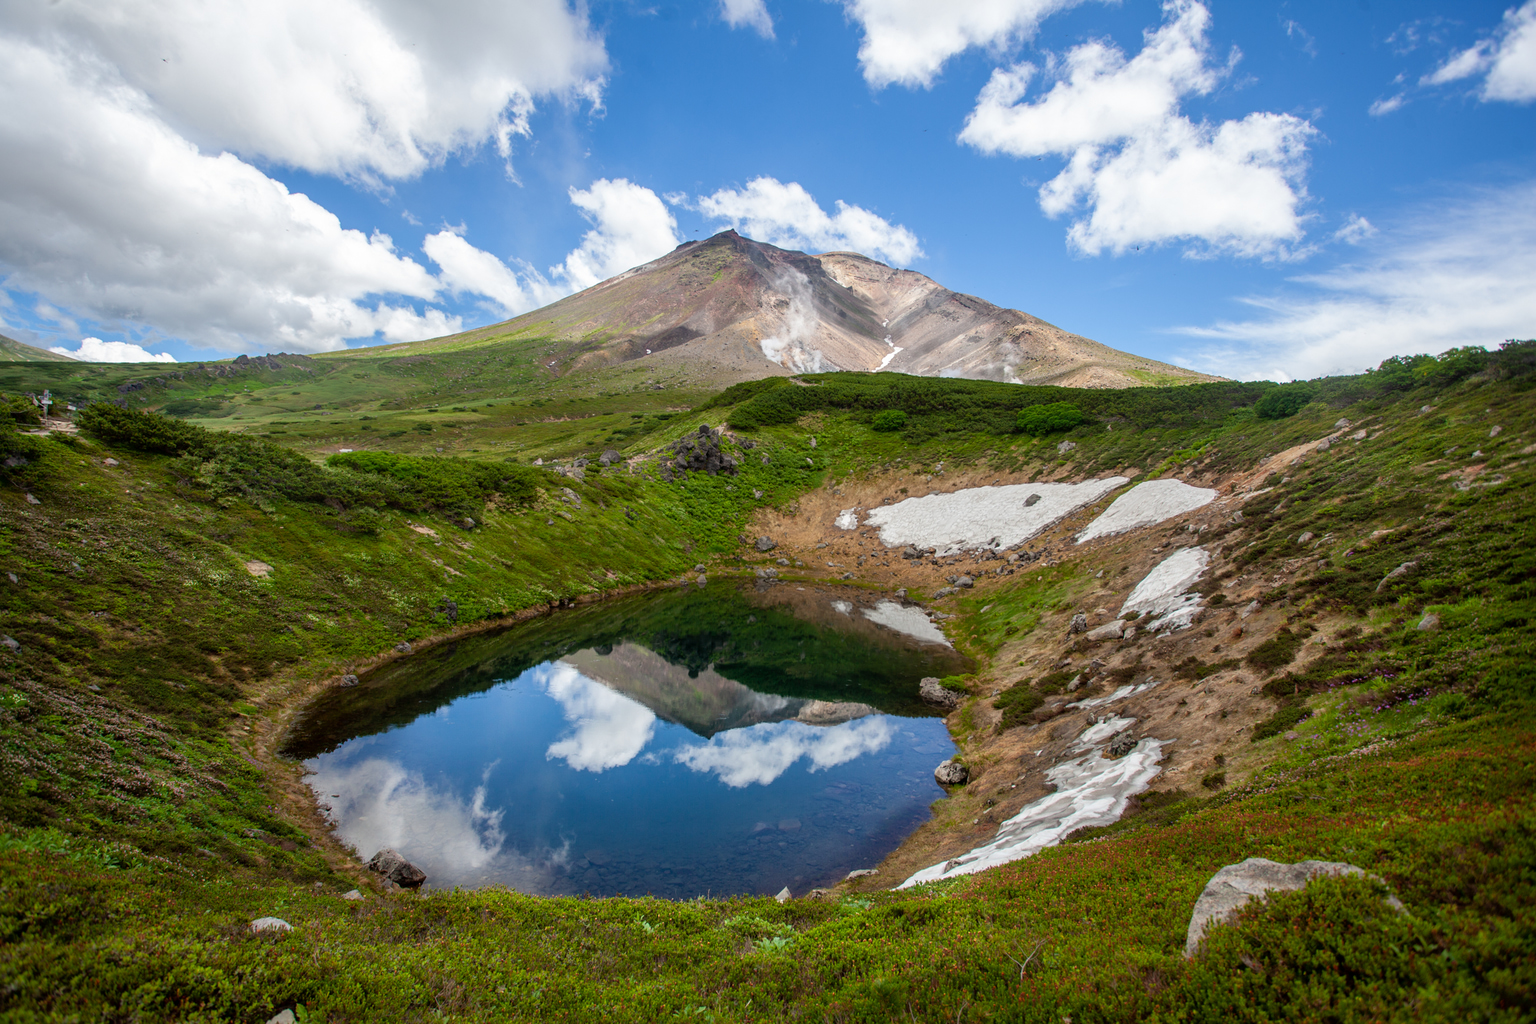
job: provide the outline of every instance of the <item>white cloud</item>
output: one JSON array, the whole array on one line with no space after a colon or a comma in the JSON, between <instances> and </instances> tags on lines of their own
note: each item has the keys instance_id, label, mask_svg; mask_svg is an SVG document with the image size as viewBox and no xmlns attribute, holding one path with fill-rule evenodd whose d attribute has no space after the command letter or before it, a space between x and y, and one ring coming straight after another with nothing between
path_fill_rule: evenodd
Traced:
<instances>
[{"instance_id":1,"label":"white cloud","mask_svg":"<svg viewBox=\"0 0 1536 1024\"><path fill-rule=\"evenodd\" d=\"M172 363L177 361L170 353L152 353L137 344L114 341L106 341L93 337L82 338L78 349L70 350L63 346L50 347L49 351L83 361L117 363L159 362Z\"/></svg>"},{"instance_id":2,"label":"white cloud","mask_svg":"<svg viewBox=\"0 0 1536 1024\"><path fill-rule=\"evenodd\" d=\"M580 673L573 666L556 662L531 670L533 676L562 707L566 719L574 728L569 735L551 744L546 753L547 758L564 760L572 769L597 772L629 764L653 737L656 717L652 711L636 701Z\"/></svg>"},{"instance_id":3,"label":"white cloud","mask_svg":"<svg viewBox=\"0 0 1536 1024\"><path fill-rule=\"evenodd\" d=\"M569 189L572 202L594 226L560 265L550 268L548 277L521 263L516 271L494 255L474 247L460 236L459 229L445 229L426 238L422 249L439 266L441 283L453 292L479 294L492 300L509 317L554 301L665 254L678 244L675 219L654 191L622 179L598 179L587 190Z\"/></svg>"},{"instance_id":4,"label":"white cloud","mask_svg":"<svg viewBox=\"0 0 1536 1024\"><path fill-rule=\"evenodd\" d=\"M308 351L341 347L343 339L383 332L392 339L425 337L456 326L456 319L371 299L382 292L430 300L439 285L419 264L397 255L388 236L343 229L333 214L231 154L205 155L157 116L149 97L130 86L110 67L9 37L0 37L0 219L0 263L9 273L7 288L34 292L80 316L152 325L159 332L227 350L250 346Z\"/></svg>"},{"instance_id":5,"label":"white cloud","mask_svg":"<svg viewBox=\"0 0 1536 1024\"><path fill-rule=\"evenodd\" d=\"M1421 82L1427 85L1437 85L1483 75L1478 94L1485 101L1531 102L1536 99L1536 0L1529 0L1523 6L1506 10L1502 23L1488 36L1469 48L1453 55Z\"/></svg>"},{"instance_id":6,"label":"white cloud","mask_svg":"<svg viewBox=\"0 0 1536 1024\"><path fill-rule=\"evenodd\" d=\"M819 251L849 250L904 266L923 254L916 236L902 225L894 225L870 211L838 200L835 214L828 214L799 183L783 183L771 177L758 177L739 190L723 189L698 200L697 209L711 219L726 222L751 238L785 248Z\"/></svg>"},{"instance_id":7,"label":"white cloud","mask_svg":"<svg viewBox=\"0 0 1536 1024\"><path fill-rule=\"evenodd\" d=\"M998 51L1033 37L1040 21L1050 14L1076 6L1083 0L973 0L945 4L930 0L842 0L848 16L859 23L865 33L858 54L865 79L876 88L894 84L928 88L947 60L975 46Z\"/></svg>"},{"instance_id":8,"label":"white cloud","mask_svg":"<svg viewBox=\"0 0 1536 1024\"><path fill-rule=\"evenodd\" d=\"M1183 333L1211 341L1204 349L1187 353L1187 364L1215 373L1249 379L1308 378L1326 374L1359 372L1392 355L1439 352L1469 343L1491 347L1506 339L1536 337L1536 289L1530 288L1531 268L1536 265L1536 182L1479 192L1468 198L1427 208L1404 222L1384 230L1366 245L1367 260L1295 279L1306 291L1243 300L1263 314L1255 319L1222 322L1210 327L1181 329Z\"/></svg>"},{"instance_id":9,"label":"white cloud","mask_svg":"<svg viewBox=\"0 0 1536 1024\"><path fill-rule=\"evenodd\" d=\"M1115 45L1097 40L1080 45L1046 68L1056 81L1044 95L1024 103L1029 84L1042 70L1029 63L993 72L959 138L983 152L1025 156L1060 155L1068 158L1067 168L1040 189L1041 208L1051 217L1088 207L1087 216L1074 222L1067 237L1076 250L1092 254L1181 239L1193 240L1209 251L1268 256L1281 255L1304 234L1298 207L1306 195L1302 181L1307 141L1315 131L1309 123L1291 115L1262 112L1216 125L1194 123L1179 112L1182 97L1211 93L1231 68L1210 65L1206 34L1210 23L1209 10L1192 0L1171 0L1164 4L1165 24L1146 33L1144 49L1129 61Z\"/></svg>"},{"instance_id":10,"label":"white cloud","mask_svg":"<svg viewBox=\"0 0 1536 1024\"><path fill-rule=\"evenodd\" d=\"M1335 240L1357 245L1378 233L1377 229L1364 217L1358 214L1351 214L1344 226L1334 233Z\"/></svg>"},{"instance_id":11,"label":"white cloud","mask_svg":"<svg viewBox=\"0 0 1536 1024\"><path fill-rule=\"evenodd\" d=\"M721 16L732 28L749 27L766 39L774 39L773 22L767 10L764 0L720 0Z\"/></svg>"},{"instance_id":12,"label":"white cloud","mask_svg":"<svg viewBox=\"0 0 1536 1024\"><path fill-rule=\"evenodd\" d=\"M1369 116L1385 116L1403 107L1406 102L1405 94L1400 93L1392 96L1374 101L1368 109Z\"/></svg>"},{"instance_id":13,"label":"white cloud","mask_svg":"<svg viewBox=\"0 0 1536 1024\"><path fill-rule=\"evenodd\" d=\"M713 737L709 743L679 748L674 754L675 761L695 771L716 774L724 784L732 788L771 784L803 756L811 761L811 771L833 767L885 748L895 736L896 728L889 718L880 716L864 718L830 727L820 728L797 722L767 723L730 731Z\"/></svg>"},{"instance_id":14,"label":"white cloud","mask_svg":"<svg viewBox=\"0 0 1536 1024\"><path fill-rule=\"evenodd\" d=\"M525 133L534 98L551 95L599 100L606 56L582 9L560 0L457 0L428 7L402 0L342 0L319 8L296 0L257 5L229 0L106 0L93 4L8 5L0 47L0 260L7 287L104 325L136 324L217 349L333 350L350 338L410 340L458 330L460 319L401 299L431 302L441 286L421 265L396 253L388 236L343 229L333 214L255 168L256 160L375 183L416 174L456 152L491 142L506 156L513 136Z\"/></svg>"}]
</instances>

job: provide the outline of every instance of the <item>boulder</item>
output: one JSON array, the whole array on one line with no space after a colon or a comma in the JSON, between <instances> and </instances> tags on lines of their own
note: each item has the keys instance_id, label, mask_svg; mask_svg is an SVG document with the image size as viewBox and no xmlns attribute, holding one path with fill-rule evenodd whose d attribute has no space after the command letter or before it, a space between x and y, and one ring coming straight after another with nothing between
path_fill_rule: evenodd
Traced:
<instances>
[{"instance_id":1,"label":"boulder","mask_svg":"<svg viewBox=\"0 0 1536 1024\"><path fill-rule=\"evenodd\" d=\"M935 677L925 677L920 682L920 695L923 700L940 706L954 708L962 702L962 695L943 686L939 678Z\"/></svg>"},{"instance_id":2,"label":"boulder","mask_svg":"<svg viewBox=\"0 0 1536 1024\"><path fill-rule=\"evenodd\" d=\"M974 586L974 581L972 577L968 575L961 575L955 579L955 586L959 588L970 588Z\"/></svg>"},{"instance_id":3,"label":"boulder","mask_svg":"<svg viewBox=\"0 0 1536 1024\"><path fill-rule=\"evenodd\" d=\"M256 933L273 932L279 933L293 931L292 925L282 919L268 916L253 920L250 924L251 931Z\"/></svg>"},{"instance_id":4,"label":"boulder","mask_svg":"<svg viewBox=\"0 0 1536 1024\"><path fill-rule=\"evenodd\" d=\"M1413 571L1418 565L1418 561L1409 561L1400 565L1385 575L1376 588L1376 592L1380 592L1391 580L1399 578Z\"/></svg>"},{"instance_id":5,"label":"boulder","mask_svg":"<svg viewBox=\"0 0 1536 1024\"><path fill-rule=\"evenodd\" d=\"M845 876L845 880L851 880L863 877L872 876L878 874L878 869L856 869L851 871Z\"/></svg>"},{"instance_id":6,"label":"boulder","mask_svg":"<svg viewBox=\"0 0 1536 1024\"><path fill-rule=\"evenodd\" d=\"M1374 878L1359 867L1347 863L1310 860L1291 864L1284 864L1261 858L1250 858L1240 863L1223 867L1210 879L1196 902L1186 936L1185 956L1193 957L1210 927L1230 921L1240 909L1252 899L1273 891L1292 891L1302 889L1313 877L1350 875ZM1393 895L1386 902L1399 912L1406 912L1401 902Z\"/></svg>"},{"instance_id":7,"label":"boulder","mask_svg":"<svg viewBox=\"0 0 1536 1024\"><path fill-rule=\"evenodd\" d=\"M1069 626L1069 634L1075 634L1084 632L1088 629L1086 613L1077 613L1073 617Z\"/></svg>"},{"instance_id":8,"label":"boulder","mask_svg":"<svg viewBox=\"0 0 1536 1024\"><path fill-rule=\"evenodd\" d=\"M267 1021L266 1024L297 1024L297 1019L292 1009L284 1009Z\"/></svg>"},{"instance_id":9,"label":"boulder","mask_svg":"<svg viewBox=\"0 0 1536 1024\"><path fill-rule=\"evenodd\" d=\"M790 890L786 885L780 892L775 895L775 900L781 904L786 902L793 898Z\"/></svg>"},{"instance_id":10,"label":"boulder","mask_svg":"<svg viewBox=\"0 0 1536 1024\"><path fill-rule=\"evenodd\" d=\"M902 557L908 559L922 559L925 555L925 551L913 545L910 545L902 551Z\"/></svg>"},{"instance_id":11,"label":"boulder","mask_svg":"<svg viewBox=\"0 0 1536 1024\"><path fill-rule=\"evenodd\" d=\"M357 889L353 889L342 895L341 898L350 901L360 901L364 899L363 894Z\"/></svg>"},{"instance_id":12,"label":"boulder","mask_svg":"<svg viewBox=\"0 0 1536 1024\"><path fill-rule=\"evenodd\" d=\"M407 641L402 641L393 648L396 653L409 654L412 652L412 645Z\"/></svg>"},{"instance_id":13,"label":"boulder","mask_svg":"<svg viewBox=\"0 0 1536 1024\"><path fill-rule=\"evenodd\" d=\"M938 599L950 596L957 592L955 588L951 587L943 587L934 593L934 598Z\"/></svg>"},{"instance_id":14,"label":"boulder","mask_svg":"<svg viewBox=\"0 0 1536 1024\"><path fill-rule=\"evenodd\" d=\"M600 464L606 467L622 460L622 454L615 450L610 449L604 451L599 459Z\"/></svg>"},{"instance_id":15,"label":"boulder","mask_svg":"<svg viewBox=\"0 0 1536 1024\"><path fill-rule=\"evenodd\" d=\"M396 851L390 848L386 848L377 852L370 860L367 865L369 869L384 876L387 880L404 888L416 888L423 884L427 876L421 869L412 864Z\"/></svg>"},{"instance_id":16,"label":"boulder","mask_svg":"<svg viewBox=\"0 0 1536 1024\"><path fill-rule=\"evenodd\" d=\"M767 536L760 536L756 541L754 545L755 549L760 552L767 552L772 550L777 546L776 542Z\"/></svg>"},{"instance_id":17,"label":"boulder","mask_svg":"<svg viewBox=\"0 0 1536 1024\"><path fill-rule=\"evenodd\" d=\"M341 687L354 687L358 685L359 679L355 674L347 673L342 676L338 685Z\"/></svg>"},{"instance_id":18,"label":"boulder","mask_svg":"<svg viewBox=\"0 0 1536 1024\"><path fill-rule=\"evenodd\" d=\"M1114 739L1104 751L1109 758L1119 758L1129 753L1136 747L1138 740L1129 733L1125 733Z\"/></svg>"},{"instance_id":19,"label":"boulder","mask_svg":"<svg viewBox=\"0 0 1536 1024\"><path fill-rule=\"evenodd\" d=\"M968 780L968 769L963 763L959 763L951 759L943 762L934 769L934 777L939 784L947 786L964 785Z\"/></svg>"},{"instance_id":20,"label":"boulder","mask_svg":"<svg viewBox=\"0 0 1536 1024\"><path fill-rule=\"evenodd\" d=\"M1031 493L1025 500L1023 504L1025 508L1031 507L1039 502L1043 497L1037 493Z\"/></svg>"},{"instance_id":21,"label":"boulder","mask_svg":"<svg viewBox=\"0 0 1536 1024\"><path fill-rule=\"evenodd\" d=\"M1440 624L1440 617L1433 613L1427 613L1421 619L1416 628L1422 631L1432 630L1438 628Z\"/></svg>"},{"instance_id":22,"label":"boulder","mask_svg":"<svg viewBox=\"0 0 1536 1024\"><path fill-rule=\"evenodd\" d=\"M1098 642L1121 639L1123 635L1126 625L1125 621L1118 619L1095 628L1087 633L1086 637L1089 641Z\"/></svg>"},{"instance_id":23,"label":"boulder","mask_svg":"<svg viewBox=\"0 0 1536 1024\"><path fill-rule=\"evenodd\" d=\"M7 648L14 654L20 654L21 649L20 643L10 636L6 635L0 638L0 644Z\"/></svg>"}]
</instances>

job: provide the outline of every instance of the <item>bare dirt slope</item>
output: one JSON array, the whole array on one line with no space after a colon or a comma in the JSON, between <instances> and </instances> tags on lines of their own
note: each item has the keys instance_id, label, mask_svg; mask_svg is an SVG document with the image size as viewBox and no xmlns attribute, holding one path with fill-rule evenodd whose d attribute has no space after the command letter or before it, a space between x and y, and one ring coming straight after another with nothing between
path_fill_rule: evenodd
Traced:
<instances>
[{"instance_id":1,"label":"bare dirt slope","mask_svg":"<svg viewBox=\"0 0 1536 1024\"><path fill-rule=\"evenodd\" d=\"M1086 387L1121 387L1192 382L1214 378L1123 352L1068 332L1035 317L944 288L922 274L896 269L855 253L810 254L776 248L727 231L704 240L686 243L667 255L513 320L446 338L372 350L383 355L521 341L544 345L543 364L557 374L634 361L709 368L719 379L753 379L773 374L839 370L875 371Z\"/></svg>"}]
</instances>

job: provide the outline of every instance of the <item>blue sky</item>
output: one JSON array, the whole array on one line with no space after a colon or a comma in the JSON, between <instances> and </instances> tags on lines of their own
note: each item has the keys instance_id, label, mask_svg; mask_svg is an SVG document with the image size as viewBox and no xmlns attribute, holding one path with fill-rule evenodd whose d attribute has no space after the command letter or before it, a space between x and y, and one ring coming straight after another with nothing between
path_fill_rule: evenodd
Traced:
<instances>
[{"instance_id":1,"label":"blue sky","mask_svg":"<svg viewBox=\"0 0 1536 1024\"><path fill-rule=\"evenodd\" d=\"M311 351L433 336L522 312L725 226L791 248L854 248L1114 346L1232 376L1280 379L1359 370L1391 354L1536 336L1536 4L1335 2L1258 4L1076 0L598 3L579 11L557 0L338 1L321 16L302 2L106 1L0 12L0 274L0 332L88 356L210 359L245 351Z\"/></svg>"}]
</instances>

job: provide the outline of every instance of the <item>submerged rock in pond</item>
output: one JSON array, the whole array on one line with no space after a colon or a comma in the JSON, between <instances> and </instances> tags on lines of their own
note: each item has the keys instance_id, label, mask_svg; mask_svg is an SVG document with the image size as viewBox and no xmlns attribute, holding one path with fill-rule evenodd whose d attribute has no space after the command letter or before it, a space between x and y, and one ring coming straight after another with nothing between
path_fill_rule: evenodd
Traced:
<instances>
[{"instance_id":1,"label":"submerged rock in pond","mask_svg":"<svg viewBox=\"0 0 1536 1024\"><path fill-rule=\"evenodd\" d=\"M385 848L377 852L370 860L367 865L369 869L382 875L388 880L404 888L417 888L425 882L427 877L425 873L393 849Z\"/></svg>"}]
</instances>

